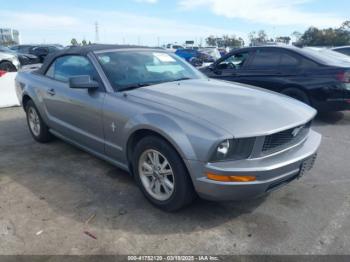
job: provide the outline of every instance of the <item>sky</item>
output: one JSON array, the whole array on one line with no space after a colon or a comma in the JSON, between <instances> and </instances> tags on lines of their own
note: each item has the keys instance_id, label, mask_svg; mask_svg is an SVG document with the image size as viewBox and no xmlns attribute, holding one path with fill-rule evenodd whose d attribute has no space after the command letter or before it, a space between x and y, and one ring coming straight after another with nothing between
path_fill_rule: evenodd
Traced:
<instances>
[{"instance_id":1,"label":"sky","mask_svg":"<svg viewBox=\"0 0 350 262\"><path fill-rule=\"evenodd\" d=\"M248 33L264 29L270 37L283 36L289 36L295 31L302 32L312 25L320 28L339 27L343 21L350 20L350 0L344 0L193 0L62 0L58 1L36 0L0 0L0 28L13 28L19 30L22 43L56 43L68 45L71 39L75 38L79 41L85 40L95 42L95 23L98 23L100 43L130 44L150 45L155 46L174 42L181 44L188 40L193 40L198 44L204 44L206 36L229 34L248 40Z\"/></svg>"}]
</instances>

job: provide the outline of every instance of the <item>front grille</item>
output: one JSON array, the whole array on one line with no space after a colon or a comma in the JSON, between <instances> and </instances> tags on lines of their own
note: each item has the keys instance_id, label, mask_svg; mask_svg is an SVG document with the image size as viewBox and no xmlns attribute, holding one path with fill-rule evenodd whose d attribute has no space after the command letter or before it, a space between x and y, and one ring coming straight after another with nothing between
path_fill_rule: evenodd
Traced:
<instances>
[{"instance_id":1,"label":"front grille","mask_svg":"<svg viewBox=\"0 0 350 262\"><path fill-rule=\"evenodd\" d=\"M282 186L287 184L298 178L298 174L287 178L285 178L274 183L269 185L267 189L266 188L266 192L270 192L279 188Z\"/></svg>"},{"instance_id":2,"label":"front grille","mask_svg":"<svg viewBox=\"0 0 350 262\"><path fill-rule=\"evenodd\" d=\"M265 137L265 139L262 150L262 154L265 155L280 151L284 149L292 146L300 142L305 138L308 133L310 128L311 122L307 123L307 124L293 128L273 134Z\"/></svg>"}]
</instances>

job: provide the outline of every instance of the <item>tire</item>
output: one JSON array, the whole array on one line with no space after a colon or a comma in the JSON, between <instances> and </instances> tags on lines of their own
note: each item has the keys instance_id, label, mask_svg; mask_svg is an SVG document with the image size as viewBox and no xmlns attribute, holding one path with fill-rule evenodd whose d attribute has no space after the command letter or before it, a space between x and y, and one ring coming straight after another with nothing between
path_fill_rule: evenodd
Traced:
<instances>
[{"instance_id":1,"label":"tire","mask_svg":"<svg viewBox=\"0 0 350 262\"><path fill-rule=\"evenodd\" d=\"M0 70L8 72L16 72L17 70L15 66L10 62L4 61L6 62L1 62L0 65Z\"/></svg>"},{"instance_id":2,"label":"tire","mask_svg":"<svg viewBox=\"0 0 350 262\"><path fill-rule=\"evenodd\" d=\"M311 103L309 98L307 94L303 91L296 88L286 88L288 89L284 89L281 93L298 100L306 104L311 106Z\"/></svg>"},{"instance_id":3,"label":"tire","mask_svg":"<svg viewBox=\"0 0 350 262\"><path fill-rule=\"evenodd\" d=\"M48 126L45 124L39 112L35 106L32 100L29 100L26 105L26 109L27 123L31 134L33 138L37 141L41 143L46 143L52 140L53 137L49 130Z\"/></svg>"},{"instance_id":4,"label":"tire","mask_svg":"<svg viewBox=\"0 0 350 262\"><path fill-rule=\"evenodd\" d=\"M185 166L181 158L174 148L166 141L156 136L147 136L140 140L135 149L133 154L132 165L135 179L138 185L145 196L151 203L157 207L166 211L176 211L188 205L195 199L196 195L193 188L192 182ZM159 165L153 164L155 155L157 156L158 153L158 161ZM173 184L171 188L169 182ZM163 168L159 167L163 164ZM169 162L167 165L165 161Z\"/></svg>"}]
</instances>

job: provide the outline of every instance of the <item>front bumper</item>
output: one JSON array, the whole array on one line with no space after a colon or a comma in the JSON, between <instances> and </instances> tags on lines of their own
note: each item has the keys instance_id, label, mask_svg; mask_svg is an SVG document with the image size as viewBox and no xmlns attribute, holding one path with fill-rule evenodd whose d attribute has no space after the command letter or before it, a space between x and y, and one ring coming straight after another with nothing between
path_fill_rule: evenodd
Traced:
<instances>
[{"instance_id":1,"label":"front bumper","mask_svg":"<svg viewBox=\"0 0 350 262\"><path fill-rule=\"evenodd\" d=\"M279 154L263 158L234 161L211 163L204 164L198 161L188 161L190 173L195 176L193 179L194 186L200 197L211 200L240 200L257 197L276 189L286 184L299 177L301 169L305 163L312 166L319 146L321 141L321 135L310 129L307 139L300 145L296 147ZM237 176L255 176L257 180L252 182L221 182L208 179L205 174L209 172L220 175Z\"/></svg>"}]
</instances>

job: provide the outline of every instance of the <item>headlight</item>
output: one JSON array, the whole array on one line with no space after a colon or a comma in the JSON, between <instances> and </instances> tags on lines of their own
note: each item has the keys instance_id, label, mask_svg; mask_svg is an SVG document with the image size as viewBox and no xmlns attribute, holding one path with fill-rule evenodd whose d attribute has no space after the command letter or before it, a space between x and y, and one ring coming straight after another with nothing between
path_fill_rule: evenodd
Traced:
<instances>
[{"instance_id":1,"label":"headlight","mask_svg":"<svg viewBox=\"0 0 350 262\"><path fill-rule=\"evenodd\" d=\"M210 161L213 162L228 160L237 160L246 159L251 155L255 140L255 138L243 138L239 139L228 139L223 141L217 146L215 151L212 156Z\"/></svg>"},{"instance_id":2,"label":"headlight","mask_svg":"<svg viewBox=\"0 0 350 262\"><path fill-rule=\"evenodd\" d=\"M224 158L227 154L229 151L230 145L230 141L228 140L225 141L219 144L219 146L217 148L217 155Z\"/></svg>"}]
</instances>

